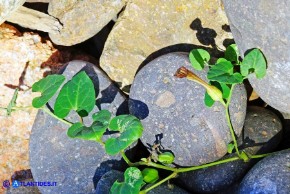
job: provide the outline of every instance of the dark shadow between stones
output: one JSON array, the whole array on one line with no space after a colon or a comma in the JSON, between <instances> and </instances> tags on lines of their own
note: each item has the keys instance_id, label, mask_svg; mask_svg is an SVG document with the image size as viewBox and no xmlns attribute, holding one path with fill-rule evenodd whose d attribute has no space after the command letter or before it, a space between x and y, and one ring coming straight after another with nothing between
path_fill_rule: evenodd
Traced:
<instances>
[{"instance_id":1,"label":"dark shadow between stones","mask_svg":"<svg viewBox=\"0 0 290 194\"><path fill-rule=\"evenodd\" d=\"M112 103L114 100L118 92L119 92L117 87L112 83L107 87L107 88L101 91L102 96L96 100L96 105L101 111L101 104L106 103ZM97 97L97 94L96 95Z\"/></svg>"},{"instance_id":2,"label":"dark shadow between stones","mask_svg":"<svg viewBox=\"0 0 290 194\"><path fill-rule=\"evenodd\" d=\"M149 114L149 110L147 104L143 102L138 100L135 100L131 98L129 98L129 107L130 113L136 117L141 120L145 119Z\"/></svg>"},{"instance_id":3,"label":"dark shadow between stones","mask_svg":"<svg viewBox=\"0 0 290 194\"><path fill-rule=\"evenodd\" d=\"M126 168L126 164L123 160L119 159L121 160L108 160L99 164L99 166L96 170L93 178L94 188L96 188L98 182L105 173L113 169L114 170L124 171Z\"/></svg>"}]
</instances>

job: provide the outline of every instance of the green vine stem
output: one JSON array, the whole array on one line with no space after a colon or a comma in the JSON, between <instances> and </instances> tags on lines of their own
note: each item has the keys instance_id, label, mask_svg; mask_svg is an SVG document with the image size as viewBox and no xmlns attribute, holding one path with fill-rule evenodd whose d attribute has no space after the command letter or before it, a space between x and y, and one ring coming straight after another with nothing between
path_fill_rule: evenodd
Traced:
<instances>
[{"instance_id":1,"label":"green vine stem","mask_svg":"<svg viewBox=\"0 0 290 194\"><path fill-rule=\"evenodd\" d=\"M230 117L229 108L230 103L232 95L233 90L235 86L235 84L232 84L229 95L225 108L226 110L226 117L228 125L230 129L230 131L236 152L240 158L240 153L238 148L237 141L235 136L235 132L232 125Z\"/></svg>"},{"instance_id":2,"label":"green vine stem","mask_svg":"<svg viewBox=\"0 0 290 194\"><path fill-rule=\"evenodd\" d=\"M121 153L121 154L123 158L130 167L135 166L133 167L142 166L148 166L153 167L170 171L177 172L175 173L186 172L196 170L204 168L221 164L226 163L240 159L240 157L234 157L222 160L209 163L198 166L189 167L181 168L177 168L166 166L159 164L157 164L151 161L144 162L144 161L133 163L129 160L123 150Z\"/></svg>"},{"instance_id":3,"label":"green vine stem","mask_svg":"<svg viewBox=\"0 0 290 194\"><path fill-rule=\"evenodd\" d=\"M44 112L46 113L60 121L68 125L68 126L72 126L73 123L70 122L65 120L58 117L48 109L44 107L38 109L45 111Z\"/></svg>"},{"instance_id":4,"label":"green vine stem","mask_svg":"<svg viewBox=\"0 0 290 194\"><path fill-rule=\"evenodd\" d=\"M64 123L70 126L74 123L72 123L70 122L65 120L58 117L54 114L48 109L44 107L38 109L42 110L51 116ZM12 110L22 110L35 108L31 106L27 106L25 107L13 107ZM1 107L0 108L0 109L5 110L7 110L7 108Z\"/></svg>"},{"instance_id":5,"label":"green vine stem","mask_svg":"<svg viewBox=\"0 0 290 194\"><path fill-rule=\"evenodd\" d=\"M169 176L164 179L163 179L150 187L146 189L139 192L139 194L145 194L151 190L157 187L163 183L171 179L176 177L177 176L177 172L173 172L173 173L169 175Z\"/></svg>"},{"instance_id":6,"label":"green vine stem","mask_svg":"<svg viewBox=\"0 0 290 194\"><path fill-rule=\"evenodd\" d=\"M35 108L31 106L27 106L25 107L13 107L12 110L22 110ZM8 109L4 107L0 107L0 109L5 110L6 110Z\"/></svg>"}]
</instances>

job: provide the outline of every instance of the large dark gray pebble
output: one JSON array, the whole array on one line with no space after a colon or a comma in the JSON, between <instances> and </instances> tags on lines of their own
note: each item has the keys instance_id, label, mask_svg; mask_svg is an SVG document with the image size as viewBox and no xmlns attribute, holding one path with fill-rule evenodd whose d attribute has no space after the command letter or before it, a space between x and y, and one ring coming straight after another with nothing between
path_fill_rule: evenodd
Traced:
<instances>
[{"instance_id":1,"label":"large dark gray pebble","mask_svg":"<svg viewBox=\"0 0 290 194\"><path fill-rule=\"evenodd\" d=\"M273 151L278 145L282 137L282 125L280 120L277 115L270 111L264 108L258 107L248 107L245 122L244 129L242 134L239 138L239 144L243 147L246 152L252 154L261 153L267 153ZM254 159L246 163L241 160L239 160L211 167L195 171L185 173L181 173L177 180L180 185L189 190L193 192L204 193L214 193L218 191L226 189L235 183L241 180L247 172L258 160ZM230 158L236 156L236 154L231 154L222 158L225 159Z\"/></svg>"},{"instance_id":2,"label":"large dark gray pebble","mask_svg":"<svg viewBox=\"0 0 290 194\"><path fill-rule=\"evenodd\" d=\"M290 6L288 1L254 0L256 1L248 0L223 0L226 13L229 20L231 30L240 52L240 54L244 54L248 50L254 48L260 48L264 54L268 63L266 76L262 79L258 79L253 75L249 75L249 80L252 86L262 99L277 110L290 113L290 94L289 90L290 86L290 78L288 73L290 70L290 40L289 35L290 21Z\"/></svg>"},{"instance_id":3,"label":"large dark gray pebble","mask_svg":"<svg viewBox=\"0 0 290 194\"><path fill-rule=\"evenodd\" d=\"M96 193L94 194L108 194L110 193L110 189L114 182L117 180L120 182L124 181L124 176L122 172L114 170L111 170L102 176L102 177L98 183L97 187L96 188ZM186 194L189 193L180 188L176 186L175 185L173 189L169 189L169 187L165 184L163 184L159 186L148 192L148 194L164 194L162 193L171 194Z\"/></svg>"},{"instance_id":4,"label":"large dark gray pebble","mask_svg":"<svg viewBox=\"0 0 290 194\"><path fill-rule=\"evenodd\" d=\"M158 138L162 138L161 142L164 149L171 150L175 155L175 163L184 166L189 166L198 165L214 161L224 156L227 151L227 145L231 140L229 129L226 120L224 107L218 102L211 108L205 107L204 100L205 89L200 85L184 78L182 79L174 77L176 70L182 66L192 69L191 65L188 59L188 54L182 53L171 53L160 57L152 61L143 68L140 71L136 76L130 91L129 109L131 114L135 115L141 119L144 126L144 131L141 140L145 145L148 144L152 145ZM246 110L246 93L243 85L237 85L233 93L230 109L233 125L237 134L240 134L243 126ZM206 81L206 71L193 71L199 76Z\"/></svg>"},{"instance_id":5,"label":"large dark gray pebble","mask_svg":"<svg viewBox=\"0 0 290 194\"><path fill-rule=\"evenodd\" d=\"M30 139L30 165L35 181L52 181L57 182L57 187L39 187L40 193L90 193L94 191L96 183L104 173L112 169L123 169L125 163L119 162L121 156L109 156L104 152L104 148L96 142L69 138L66 134L68 126L47 114L39 110L35 121ZM122 105L125 99L107 77L95 66L89 63L81 61L72 61L62 70L67 79L71 79L75 74L81 70L85 70L93 81L94 83L97 95L96 104L94 111L101 109L107 109L113 113L122 112ZM78 117L75 112L71 112L67 119L74 122L78 122ZM90 115L85 120L85 124L92 122ZM48 104L53 107L55 96Z\"/></svg>"},{"instance_id":6,"label":"large dark gray pebble","mask_svg":"<svg viewBox=\"0 0 290 194\"><path fill-rule=\"evenodd\" d=\"M276 154L267 157L262 160L255 165L248 173L244 178L240 185L239 194L289 194L290 192L290 149L281 151Z\"/></svg>"}]
</instances>

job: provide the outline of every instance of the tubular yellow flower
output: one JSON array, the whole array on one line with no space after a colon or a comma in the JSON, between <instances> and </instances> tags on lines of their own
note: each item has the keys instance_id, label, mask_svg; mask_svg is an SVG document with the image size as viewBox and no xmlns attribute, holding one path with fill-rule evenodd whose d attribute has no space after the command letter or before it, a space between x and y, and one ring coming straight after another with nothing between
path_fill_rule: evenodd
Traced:
<instances>
[{"instance_id":1,"label":"tubular yellow flower","mask_svg":"<svg viewBox=\"0 0 290 194\"><path fill-rule=\"evenodd\" d=\"M210 97L215 101L220 101L225 107L225 103L222 96L222 92L219 89L212 85L210 85L203 80L191 71L186 68L186 67L183 66L177 70L174 76L178 77L179 78L185 78L185 77L189 80L193 81L203 86L206 90Z\"/></svg>"}]
</instances>

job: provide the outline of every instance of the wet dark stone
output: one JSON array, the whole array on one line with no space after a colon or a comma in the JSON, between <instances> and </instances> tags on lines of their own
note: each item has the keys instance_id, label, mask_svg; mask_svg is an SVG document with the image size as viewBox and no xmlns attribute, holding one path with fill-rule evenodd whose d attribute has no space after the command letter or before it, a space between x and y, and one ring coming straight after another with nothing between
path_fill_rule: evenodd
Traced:
<instances>
[{"instance_id":1,"label":"wet dark stone","mask_svg":"<svg viewBox=\"0 0 290 194\"><path fill-rule=\"evenodd\" d=\"M290 193L290 149L281 151L276 154L271 155L265 158L256 164L247 174L244 178L240 185L239 194L245 194L252 193L256 194L260 193L267 194L286 194Z\"/></svg>"},{"instance_id":2,"label":"wet dark stone","mask_svg":"<svg viewBox=\"0 0 290 194\"><path fill-rule=\"evenodd\" d=\"M261 154L273 151L278 145L282 137L282 125L280 119L272 112L264 108L258 107L248 107L243 133L238 140L240 146L239 147L244 149L247 153L254 154ZM231 162L211 167L195 171L185 173L181 173L177 180L177 184L193 192L204 193L215 193L221 190L225 190L232 186L235 183L239 182L251 167L259 160L254 159L246 163L241 160ZM225 159L236 156L236 154L230 154L222 158ZM237 186L232 189L237 191ZM233 191L229 193L235 192Z\"/></svg>"},{"instance_id":3,"label":"wet dark stone","mask_svg":"<svg viewBox=\"0 0 290 194\"><path fill-rule=\"evenodd\" d=\"M116 180L117 180L120 182L124 181L124 176L122 172L114 170L111 170L102 176L102 177L98 183L97 187L96 188L96 193L94 194L109 194L111 186L113 185ZM148 194L160 194L164 193L169 194L186 194L189 193L180 188L176 186L174 186L174 189L170 190L166 184L162 184L154 189L149 191Z\"/></svg>"},{"instance_id":4,"label":"wet dark stone","mask_svg":"<svg viewBox=\"0 0 290 194\"><path fill-rule=\"evenodd\" d=\"M280 142L283 134L282 127L283 129L282 122L277 115L273 112L267 109L261 107L253 106L248 107L246 118L244 125L244 129L242 135L238 138L238 143L241 149L246 149L247 153L254 154L260 154L269 152L274 151Z\"/></svg>"},{"instance_id":5,"label":"wet dark stone","mask_svg":"<svg viewBox=\"0 0 290 194\"><path fill-rule=\"evenodd\" d=\"M164 149L172 151L175 155L175 163L182 166L189 166L198 165L214 161L224 156L227 151L227 145L231 140L230 134L226 120L224 107L218 102L211 108L205 107L204 100L205 89L200 85L191 81L174 77L176 70L182 66L192 69L191 65L188 59L188 54L184 53L171 53L160 57L152 61L142 68L136 76L130 91L129 107L130 113L135 115L141 119L144 126L144 131L141 140L144 145L152 144L161 138L161 143ZM243 126L246 110L246 93L243 85L236 85L230 109L233 124L237 134L240 134ZM206 81L206 71L193 71L199 76Z\"/></svg>"},{"instance_id":6,"label":"wet dark stone","mask_svg":"<svg viewBox=\"0 0 290 194\"><path fill-rule=\"evenodd\" d=\"M103 174L112 169L124 170L125 166L124 162L120 162L122 156L110 156L106 154L103 147L96 142L69 138L66 134L68 126L52 117L43 111L39 111L35 121L30 139L30 164L32 173L35 181L46 181L57 182L57 186L53 187L39 187L40 193L91 193L93 192L97 182ZM85 70L93 81L95 86L97 99L95 108L89 116L84 119L84 123L88 125L92 122L91 118L91 114L101 109L107 109L114 114L117 112L124 113L118 107L125 102L125 98L121 94L118 89L111 82L97 67L89 63L81 61L72 61L62 70L68 81L80 70ZM66 119L73 122L78 122L78 116L72 111ZM56 96L56 94L49 103L50 107L53 107Z\"/></svg>"},{"instance_id":7,"label":"wet dark stone","mask_svg":"<svg viewBox=\"0 0 290 194\"><path fill-rule=\"evenodd\" d=\"M231 30L240 52L240 54L243 54L250 49L255 48L260 48L264 54L268 63L266 76L262 79L258 79L253 75L249 75L249 80L252 86L262 99L277 110L290 113L290 108L289 75L285 72L290 72L290 43L289 34L290 22L289 24L290 14L289 10L290 6L288 1L253 0L246 0L242 1L238 0L223 0L226 14L228 18Z\"/></svg>"}]
</instances>

